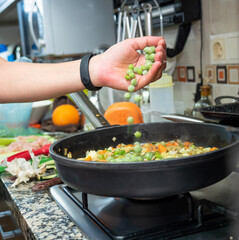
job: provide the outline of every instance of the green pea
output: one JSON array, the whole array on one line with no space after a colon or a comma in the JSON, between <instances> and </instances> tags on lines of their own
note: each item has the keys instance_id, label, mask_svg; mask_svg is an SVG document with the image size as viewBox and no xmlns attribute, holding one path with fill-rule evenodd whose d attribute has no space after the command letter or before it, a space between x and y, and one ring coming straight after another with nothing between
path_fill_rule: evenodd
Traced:
<instances>
[{"instance_id":1,"label":"green pea","mask_svg":"<svg viewBox=\"0 0 239 240\"><path fill-rule=\"evenodd\" d=\"M143 158L140 156L136 156L135 159L135 161L140 162L138 161L143 161Z\"/></svg>"},{"instance_id":2,"label":"green pea","mask_svg":"<svg viewBox=\"0 0 239 240\"><path fill-rule=\"evenodd\" d=\"M130 115L127 119L128 124L133 124L134 122L134 118L131 116Z\"/></svg>"},{"instance_id":3,"label":"green pea","mask_svg":"<svg viewBox=\"0 0 239 240\"><path fill-rule=\"evenodd\" d=\"M151 52L154 53L155 53L155 49L156 50L155 46L151 46L150 49Z\"/></svg>"},{"instance_id":4,"label":"green pea","mask_svg":"<svg viewBox=\"0 0 239 240\"><path fill-rule=\"evenodd\" d=\"M98 158L101 160L105 159L104 155L102 154L98 154Z\"/></svg>"},{"instance_id":5,"label":"green pea","mask_svg":"<svg viewBox=\"0 0 239 240\"><path fill-rule=\"evenodd\" d=\"M124 98L126 99L130 99L131 97L131 93L127 92L124 94Z\"/></svg>"},{"instance_id":6,"label":"green pea","mask_svg":"<svg viewBox=\"0 0 239 240\"><path fill-rule=\"evenodd\" d=\"M152 152L148 152L145 154L145 158L148 160L152 160L153 156L154 158L154 153Z\"/></svg>"},{"instance_id":7,"label":"green pea","mask_svg":"<svg viewBox=\"0 0 239 240\"><path fill-rule=\"evenodd\" d=\"M145 63L145 65L150 63L151 65L152 63L152 61L150 60L146 60Z\"/></svg>"},{"instance_id":8,"label":"green pea","mask_svg":"<svg viewBox=\"0 0 239 240\"><path fill-rule=\"evenodd\" d=\"M126 73L127 73L128 76L129 74L134 72L133 71L132 69L128 69Z\"/></svg>"},{"instance_id":9,"label":"green pea","mask_svg":"<svg viewBox=\"0 0 239 240\"><path fill-rule=\"evenodd\" d=\"M141 68L139 68L137 72L139 75L142 75L142 71L143 72Z\"/></svg>"},{"instance_id":10,"label":"green pea","mask_svg":"<svg viewBox=\"0 0 239 240\"><path fill-rule=\"evenodd\" d=\"M117 155L119 155L120 149L116 148L118 149L115 149L114 153L115 157Z\"/></svg>"},{"instance_id":11,"label":"green pea","mask_svg":"<svg viewBox=\"0 0 239 240\"><path fill-rule=\"evenodd\" d=\"M136 138L140 138L142 136L141 132L137 131L134 133L134 134Z\"/></svg>"},{"instance_id":12,"label":"green pea","mask_svg":"<svg viewBox=\"0 0 239 240\"><path fill-rule=\"evenodd\" d=\"M108 156L106 160L109 162L110 162L114 161L114 157L110 156L109 157Z\"/></svg>"},{"instance_id":13,"label":"green pea","mask_svg":"<svg viewBox=\"0 0 239 240\"><path fill-rule=\"evenodd\" d=\"M135 78L135 74L132 72L130 73L129 74L129 78L131 79Z\"/></svg>"},{"instance_id":14,"label":"green pea","mask_svg":"<svg viewBox=\"0 0 239 240\"><path fill-rule=\"evenodd\" d=\"M129 69L133 69L134 67L133 63L132 65L131 63L128 67Z\"/></svg>"},{"instance_id":15,"label":"green pea","mask_svg":"<svg viewBox=\"0 0 239 240\"><path fill-rule=\"evenodd\" d=\"M119 155L121 155L121 156L125 154L125 150L121 149L120 148Z\"/></svg>"},{"instance_id":16,"label":"green pea","mask_svg":"<svg viewBox=\"0 0 239 240\"><path fill-rule=\"evenodd\" d=\"M131 85L133 85L133 86L137 85L137 79L135 78L131 80Z\"/></svg>"},{"instance_id":17,"label":"green pea","mask_svg":"<svg viewBox=\"0 0 239 240\"><path fill-rule=\"evenodd\" d=\"M142 64L141 69L142 71L146 70L145 66L143 65Z\"/></svg>"},{"instance_id":18,"label":"green pea","mask_svg":"<svg viewBox=\"0 0 239 240\"><path fill-rule=\"evenodd\" d=\"M134 146L134 150L136 153L140 153L142 150L142 146L139 144L138 144Z\"/></svg>"},{"instance_id":19,"label":"green pea","mask_svg":"<svg viewBox=\"0 0 239 240\"><path fill-rule=\"evenodd\" d=\"M150 53L149 60L150 60L154 62L155 60L155 54L153 52L151 55Z\"/></svg>"},{"instance_id":20,"label":"green pea","mask_svg":"<svg viewBox=\"0 0 239 240\"><path fill-rule=\"evenodd\" d=\"M151 54L155 52L155 48L151 47L150 46L147 52L149 54Z\"/></svg>"},{"instance_id":21,"label":"green pea","mask_svg":"<svg viewBox=\"0 0 239 240\"><path fill-rule=\"evenodd\" d=\"M134 92L135 88L133 85L129 85L128 90L130 92Z\"/></svg>"},{"instance_id":22,"label":"green pea","mask_svg":"<svg viewBox=\"0 0 239 240\"><path fill-rule=\"evenodd\" d=\"M146 70L149 70L152 65L152 62L147 62L145 65Z\"/></svg>"},{"instance_id":23,"label":"green pea","mask_svg":"<svg viewBox=\"0 0 239 240\"><path fill-rule=\"evenodd\" d=\"M150 60L150 54L145 54L145 58L146 60Z\"/></svg>"},{"instance_id":24,"label":"green pea","mask_svg":"<svg viewBox=\"0 0 239 240\"><path fill-rule=\"evenodd\" d=\"M138 69L138 67L134 67L133 71L136 73L137 73Z\"/></svg>"},{"instance_id":25,"label":"green pea","mask_svg":"<svg viewBox=\"0 0 239 240\"><path fill-rule=\"evenodd\" d=\"M148 71L146 70L144 70L143 73L143 75L146 75Z\"/></svg>"},{"instance_id":26,"label":"green pea","mask_svg":"<svg viewBox=\"0 0 239 240\"><path fill-rule=\"evenodd\" d=\"M155 155L156 159L162 159L163 158L159 152L156 152Z\"/></svg>"},{"instance_id":27,"label":"green pea","mask_svg":"<svg viewBox=\"0 0 239 240\"><path fill-rule=\"evenodd\" d=\"M140 102L142 98L142 96L141 96L137 94L137 95L134 96L134 101L136 102Z\"/></svg>"},{"instance_id":28,"label":"green pea","mask_svg":"<svg viewBox=\"0 0 239 240\"><path fill-rule=\"evenodd\" d=\"M145 47L143 50L145 54L147 54L150 48L149 47Z\"/></svg>"},{"instance_id":29,"label":"green pea","mask_svg":"<svg viewBox=\"0 0 239 240\"><path fill-rule=\"evenodd\" d=\"M130 80L129 74L128 76L126 73L125 78L126 80Z\"/></svg>"}]
</instances>

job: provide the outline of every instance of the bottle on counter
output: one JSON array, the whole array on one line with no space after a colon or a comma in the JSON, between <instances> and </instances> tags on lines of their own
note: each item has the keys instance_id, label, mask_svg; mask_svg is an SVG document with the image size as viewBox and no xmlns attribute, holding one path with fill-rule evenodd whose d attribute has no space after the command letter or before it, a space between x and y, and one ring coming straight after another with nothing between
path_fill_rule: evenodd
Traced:
<instances>
[{"instance_id":1,"label":"bottle on counter","mask_svg":"<svg viewBox=\"0 0 239 240\"><path fill-rule=\"evenodd\" d=\"M212 106L215 104L213 104L212 95L212 89L210 85L204 85L200 87L200 91L201 97L195 104L193 110L193 116L197 118L203 118L202 114L196 109L200 109Z\"/></svg>"}]
</instances>

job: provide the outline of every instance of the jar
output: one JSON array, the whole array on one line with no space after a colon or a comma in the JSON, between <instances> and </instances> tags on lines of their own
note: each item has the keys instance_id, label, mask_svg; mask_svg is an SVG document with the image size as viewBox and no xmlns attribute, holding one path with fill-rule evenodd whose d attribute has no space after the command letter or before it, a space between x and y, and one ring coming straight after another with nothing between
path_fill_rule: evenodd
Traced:
<instances>
[{"instance_id":1,"label":"jar","mask_svg":"<svg viewBox=\"0 0 239 240\"><path fill-rule=\"evenodd\" d=\"M154 122L158 121L158 117L154 117L154 115L167 114L171 114L175 113L174 104L174 98L173 85L172 76L168 75L164 72L162 76L160 79L149 85L150 97L150 103L151 117L151 121Z\"/></svg>"},{"instance_id":2,"label":"jar","mask_svg":"<svg viewBox=\"0 0 239 240\"><path fill-rule=\"evenodd\" d=\"M208 107L213 106L212 95L211 97L212 90L211 86L207 85L204 85L200 87L201 96L200 100L195 103L193 110L193 116L199 118L203 118L202 114L196 109L200 109Z\"/></svg>"}]
</instances>

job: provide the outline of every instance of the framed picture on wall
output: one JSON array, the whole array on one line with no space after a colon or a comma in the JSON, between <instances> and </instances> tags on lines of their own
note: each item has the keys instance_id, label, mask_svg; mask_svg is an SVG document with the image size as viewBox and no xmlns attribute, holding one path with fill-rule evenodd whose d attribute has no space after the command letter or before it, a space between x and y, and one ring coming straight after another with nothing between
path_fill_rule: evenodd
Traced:
<instances>
[{"instance_id":1,"label":"framed picture on wall","mask_svg":"<svg viewBox=\"0 0 239 240\"><path fill-rule=\"evenodd\" d=\"M196 81L195 76L195 70L194 66L188 66L187 69L187 81L190 82L195 82Z\"/></svg>"},{"instance_id":2,"label":"framed picture on wall","mask_svg":"<svg viewBox=\"0 0 239 240\"><path fill-rule=\"evenodd\" d=\"M177 67L178 73L178 81L181 82L186 82L187 80L187 76L186 67L184 66L179 66Z\"/></svg>"},{"instance_id":3,"label":"framed picture on wall","mask_svg":"<svg viewBox=\"0 0 239 240\"><path fill-rule=\"evenodd\" d=\"M227 82L227 67L225 66L217 66L216 70L217 76L217 83L224 84L228 83Z\"/></svg>"},{"instance_id":4,"label":"framed picture on wall","mask_svg":"<svg viewBox=\"0 0 239 240\"><path fill-rule=\"evenodd\" d=\"M227 68L227 75L228 83L231 84L239 84L239 65L228 65Z\"/></svg>"}]
</instances>

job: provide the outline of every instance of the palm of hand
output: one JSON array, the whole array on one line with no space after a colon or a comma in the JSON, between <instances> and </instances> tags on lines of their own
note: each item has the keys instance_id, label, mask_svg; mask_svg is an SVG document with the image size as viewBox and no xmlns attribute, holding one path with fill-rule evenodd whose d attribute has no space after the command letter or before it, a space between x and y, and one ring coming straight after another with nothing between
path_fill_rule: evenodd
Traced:
<instances>
[{"instance_id":1,"label":"palm of hand","mask_svg":"<svg viewBox=\"0 0 239 240\"><path fill-rule=\"evenodd\" d=\"M130 81L126 81L125 78L126 73L130 64L137 66L145 64L145 59L143 55L138 53L131 45L128 45L124 47L118 47L111 50L115 50L110 52L105 52L105 61L101 63L100 70L101 78L103 78L106 86L107 85L119 89L124 89L128 87L129 84L130 86Z\"/></svg>"},{"instance_id":2,"label":"palm of hand","mask_svg":"<svg viewBox=\"0 0 239 240\"><path fill-rule=\"evenodd\" d=\"M162 74L162 71L166 68L166 64L164 62L166 59L166 45L164 40L160 37L142 37L144 38L128 39L115 45L114 45L105 52L99 56L96 69L97 75L100 80L100 86L107 86L116 89L123 90L127 90L129 85L130 85L130 81L127 81L125 78L126 73L130 64L132 64L135 66L139 66L144 65L146 61L144 55L139 53L137 50L143 50L147 46L155 46L156 48L155 61L151 68L146 75L136 75L137 80L137 84L135 90L139 89L160 78Z\"/></svg>"}]
</instances>

